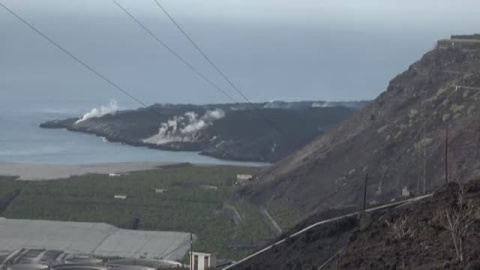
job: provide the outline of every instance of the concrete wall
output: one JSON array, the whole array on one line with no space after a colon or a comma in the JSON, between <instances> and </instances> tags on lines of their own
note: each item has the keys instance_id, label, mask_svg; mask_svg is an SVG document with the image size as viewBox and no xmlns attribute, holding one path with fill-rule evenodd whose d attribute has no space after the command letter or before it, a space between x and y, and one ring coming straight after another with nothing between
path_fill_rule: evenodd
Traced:
<instances>
[{"instance_id":1,"label":"concrete wall","mask_svg":"<svg viewBox=\"0 0 480 270\"><path fill-rule=\"evenodd\" d=\"M217 263L216 262L216 254L201 253L197 252L193 252L193 254L191 257L190 269L193 270L197 269L200 270L207 270L208 268L212 268L216 267ZM195 256L198 256L198 268L195 268ZM208 257L207 262L205 262L205 257Z\"/></svg>"}]
</instances>

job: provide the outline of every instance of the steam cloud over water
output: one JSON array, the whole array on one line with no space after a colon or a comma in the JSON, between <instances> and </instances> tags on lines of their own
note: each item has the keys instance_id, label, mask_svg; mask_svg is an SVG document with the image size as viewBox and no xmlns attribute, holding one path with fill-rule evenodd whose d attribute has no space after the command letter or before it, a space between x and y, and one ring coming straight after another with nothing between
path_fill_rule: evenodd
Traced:
<instances>
[{"instance_id":1,"label":"steam cloud over water","mask_svg":"<svg viewBox=\"0 0 480 270\"><path fill-rule=\"evenodd\" d=\"M144 143L156 144L159 145L174 142L192 142L196 141L200 130L204 129L212 125L215 121L225 117L225 112L220 109L207 111L203 116L199 117L195 112L188 112L181 116L176 116L164 123L162 123L157 134L149 138L143 140Z\"/></svg>"},{"instance_id":2,"label":"steam cloud over water","mask_svg":"<svg viewBox=\"0 0 480 270\"><path fill-rule=\"evenodd\" d=\"M84 121L88 120L88 119L101 117L108 114L113 114L118 111L118 102L115 100L110 100L109 105L107 106L102 106L99 108L94 108L89 112L83 115L76 123L77 124Z\"/></svg>"}]
</instances>

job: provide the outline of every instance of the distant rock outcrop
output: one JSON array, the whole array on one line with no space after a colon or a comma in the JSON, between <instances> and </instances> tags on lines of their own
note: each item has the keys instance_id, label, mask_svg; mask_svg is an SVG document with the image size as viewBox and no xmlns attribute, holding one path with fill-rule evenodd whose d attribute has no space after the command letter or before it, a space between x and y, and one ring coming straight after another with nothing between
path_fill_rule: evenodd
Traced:
<instances>
[{"instance_id":1,"label":"distant rock outcrop","mask_svg":"<svg viewBox=\"0 0 480 270\"><path fill-rule=\"evenodd\" d=\"M143 146L157 149L175 151L197 151L203 154L223 159L247 161L275 162L283 158L347 118L360 108L366 105L366 101L356 102L326 102L322 101L286 102L275 101L255 104L255 109L249 104L180 105L159 104L137 110L123 111L116 111L116 104L92 110L86 117L49 121L41 124L41 128L62 128L72 131L87 133L103 137L112 142L119 142L137 146Z\"/></svg>"}]
</instances>

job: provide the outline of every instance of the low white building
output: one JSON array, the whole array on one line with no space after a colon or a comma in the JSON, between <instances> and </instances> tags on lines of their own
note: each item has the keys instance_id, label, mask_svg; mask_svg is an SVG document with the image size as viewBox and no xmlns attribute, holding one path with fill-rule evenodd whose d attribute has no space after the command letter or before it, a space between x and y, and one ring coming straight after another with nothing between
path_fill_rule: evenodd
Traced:
<instances>
[{"instance_id":1,"label":"low white building","mask_svg":"<svg viewBox=\"0 0 480 270\"><path fill-rule=\"evenodd\" d=\"M243 174L239 174L238 176L237 174L236 180L234 184L237 185L243 185L245 184L249 181L253 180L253 176L251 175Z\"/></svg>"},{"instance_id":2,"label":"low white building","mask_svg":"<svg viewBox=\"0 0 480 270\"><path fill-rule=\"evenodd\" d=\"M402 197L409 197L411 196L411 192L409 191L408 187L404 187L402 190Z\"/></svg>"},{"instance_id":3,"label":"low white building","mask_svg":"<svg viewBox=\"0 0 480 270\"><path fill-rule=\"evenodd\" d=\"M215 268L217 265L217 259L216 254L204 253L196 252L192 252L190 258L191 262L190 263L190 270L206 270L210 268Z\"/></svg>"},{"instance_id":4,"label":"low white building","mask_svg":"<svg viewBox=\"0 0 480 270\"><path fill-rule=\"evenodd\" d=\"M249 181L253 179L253 176L252 175L244 174L241 174L237 175L237 181Z\"/></svg>"},{"instance_id":5,"label":"low white building","mask_svg":"<svg viewBox=\"0 0 480 270\"><path fill-rule=\"evenodd\" d=\"M167 191L164 189L160 188L156 188L155 191L155 193L164 193Z\"/></svg>"}]
</instances>

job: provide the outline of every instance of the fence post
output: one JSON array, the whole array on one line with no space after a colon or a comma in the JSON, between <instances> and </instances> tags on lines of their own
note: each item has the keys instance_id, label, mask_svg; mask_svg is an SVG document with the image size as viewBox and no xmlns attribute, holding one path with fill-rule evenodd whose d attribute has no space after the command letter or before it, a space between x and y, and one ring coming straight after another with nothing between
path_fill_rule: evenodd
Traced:
<instances>
[{"instance_id":1,"label":"fence post","mask_svg":"<svg viewBox=\"0 0 480 270\"><path fill-rule=\"evenodd\" d=\"M367 193L368 177L368 173L366 173L365 177L364 190L363 199L363 203L362 212L365 213L366 209L366 203Z\"/></svg>"},{"instance_id":2,"label":"fence post","mask_svg":"<svg viewBox=\"0 0 480 270\"><path fill-rule=\"evenodd\" d=\"M445 141L445 179L447 185L449 181L448 170L448 144L449 136L448 127L446 128Z\"/></svg>"}]
</instances>

